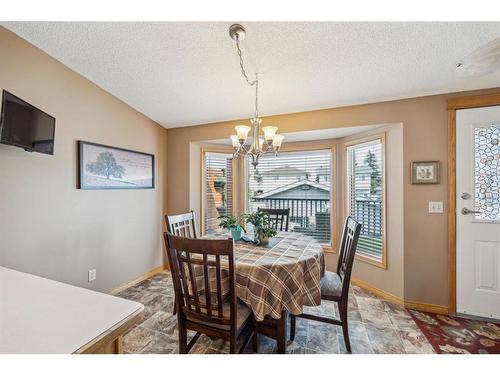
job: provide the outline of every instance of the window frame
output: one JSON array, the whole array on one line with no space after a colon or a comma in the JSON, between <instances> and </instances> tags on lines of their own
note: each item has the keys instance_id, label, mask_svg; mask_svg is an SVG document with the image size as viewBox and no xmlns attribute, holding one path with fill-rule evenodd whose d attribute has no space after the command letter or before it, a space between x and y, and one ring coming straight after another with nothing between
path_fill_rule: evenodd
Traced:
<instances>
[{"instance_id":1,"label":"window frame","mask_svg":"<svg viewBox=\"0 0 500 375\"><path fill-rule=\"evenodd\" d=\"M201 223L200 228L200 236L204 236L206 234L205 221L205 206L206 184L206 171L205 167L206 159L206 155L211 153L233 155L234 151L230 148L226 148L222 147L219 148L215 147L214 148L210 147L207 148L203 147L200 150L200 173L201 177L200 200L200 219ZM237 180L235 176L239 173L238 171L237 160L232 156L232 179L231 183L232 189L232 204L233 210L232 215L236 215L239 214L237 205L238 201L237 196L237 192L239 188L235 189L236 185L235 184Z\"/></svg>"},{"instance_id":2,"label":"window frame","mask_svg":"<svg viewBox=\"0 0 500 375\"><path fill-rule=\"evenodd\" d=\"M329 142L320 143L316 142L309 144L301 142L301 145L292 145L288 144L280 149L280 152L290 152L309 151L328 150L331 154L331 162L330 179L331 183L330 188L330 203L331 207L330 214L330 219L331 229L330 227L331 238L330 245L322 245L323 251L329 253L337 253L337 203L336 199L337 187L337 176L336 172L337 163L336 144ZM245 158L243 157L240 165L243 177L241 180L243 185L241 187L240 201L238 206L245 212L247 212L248 206L247 186L248 180L248 163L245 163Z\"/></svg>"},{"instance_id":3,"label":"window frame","mask_svg":"<svg viewBox=\"0 0 500 375\"><path fill-rule=\"evenodd\" d=\"M343 143L343 151L344 159L342 163L343 165L343 173L344 177L343 181L344 209L345 217L349 216L348 187L348 163L349 161L348 148L354 146L378 140L380 141L382 148L381 154L382 156L382 213L382 259L379 261L363 254L356 253L355 258L361 261L383 269L388 269L387 252L387 217L386 194L386 133L384 132L348 141Z\"/></svg>"}]
</instances>

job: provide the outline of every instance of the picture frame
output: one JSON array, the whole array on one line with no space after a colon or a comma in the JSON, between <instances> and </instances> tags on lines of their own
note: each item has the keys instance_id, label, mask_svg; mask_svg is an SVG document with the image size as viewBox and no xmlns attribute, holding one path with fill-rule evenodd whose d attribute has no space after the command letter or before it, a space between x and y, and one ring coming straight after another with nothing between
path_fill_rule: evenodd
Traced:
<instances>
[{"instance_id":1,"label":"picture frame","mask_svg":"<svg viewBox=\"0 0 500 375\"><path fill-rule=\"evenodd\" d=\"M411 184L440 184L440 161L420 161L416 162L411 162Z\"/></svg>"},{"instance_id":2,"label":"picture frame","mask_svg":"<svg viewBox=\"0 0 500 375\"><path fill-rule=\"evenodd\" d=\"M121 189L155 189L155 155L151 154L127 149L79 140L78 143L78 188L84 190Z\"/></svg>"}]
</instances>

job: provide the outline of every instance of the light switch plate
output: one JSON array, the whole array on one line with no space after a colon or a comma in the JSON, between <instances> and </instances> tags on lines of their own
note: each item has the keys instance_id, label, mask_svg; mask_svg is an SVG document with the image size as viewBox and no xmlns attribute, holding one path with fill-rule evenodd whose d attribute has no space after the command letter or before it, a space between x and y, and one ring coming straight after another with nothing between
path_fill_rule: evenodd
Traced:
<instances>
[{"instance_id":1,"label":"light switch plate","mask_svg":"<svg viewBox=\"0 0 500 375\"><path fill-rule=\"evenodd\" d=\"M443 203L442 201L429 201L428 208L428 212L431 213L442 213L444 212Z\"/></svg>"}]
</instances>

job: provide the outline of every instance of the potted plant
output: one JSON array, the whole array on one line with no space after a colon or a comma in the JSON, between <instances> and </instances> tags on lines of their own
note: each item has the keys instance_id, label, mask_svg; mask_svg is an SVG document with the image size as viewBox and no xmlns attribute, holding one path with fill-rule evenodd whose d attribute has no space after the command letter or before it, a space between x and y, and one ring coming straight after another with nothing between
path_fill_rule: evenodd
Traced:
<instances>
[{"instance_id":1,"label":"potted plant","mask_svg":"<svg viewBox=\"0 0 500 375\"><path fill-rule=\"evenodd\" d=\"M274 227L271 226L269 218L269 215L262 211L258 211L251 214L244 215L246 216L246 222L252 224L254 227L254 239L258 241L260 245L264 246L269 243L269 238L274 237L277 233Z\"/></svg>"},{"instance_id":2,"label":"potted plant","mask_svg":"<svg viewBox=\"0 0 500 375\"><path fill-rule=\"evenodd\" d=\"M232 238L236 241L241 239L242 234L242 230L246 232L244 228L240 225L241 218L230 215L225 215L217 217L220 221L219 226L221 228L227 229L231 231Z\"/></svg>"},{"instance_id":3,"label":"potted plant","mask_svg":"<svg viewBox=\"0 0 500 375\"><path fill-rule=\"evenodd\" d=\"M273 237L277 234L277 231L273 228L266 225L265 227L260 227L256 229L257 238L259 242L260 245L265 246L269 243L269 239Z\"/></svg>"}]
</instances>

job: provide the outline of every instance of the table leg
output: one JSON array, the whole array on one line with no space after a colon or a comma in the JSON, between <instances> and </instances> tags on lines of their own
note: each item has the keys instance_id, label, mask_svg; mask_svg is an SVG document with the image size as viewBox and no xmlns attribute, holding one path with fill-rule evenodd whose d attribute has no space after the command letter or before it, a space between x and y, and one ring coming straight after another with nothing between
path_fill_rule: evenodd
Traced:
<instances>
[{"instance_id":1,"label":"table leg","mask_svg":"<svg viewBox=\"0 0 500 375\"><path fill-rule=\"evenodd\" d=\"M121 335L116 339L115 344L115 354L123 354L123 336Z\"/></svg>"},{"instance_id":2,"label":"table leg","mask_svg":"<svg viewBox=\"0 0 500 375\"><path fill-rule=\"evenodd\" d=\"M268 317L266 317L263 322L259 322L257 328L259 333L263 334L276 340L277 343L278 353L282 354L286 353L287 334L286 325L287 327L288 311L283 311L281 315L280 319L276 319Z\"/></svg>"}]
</instances>

